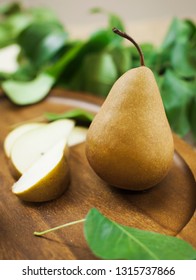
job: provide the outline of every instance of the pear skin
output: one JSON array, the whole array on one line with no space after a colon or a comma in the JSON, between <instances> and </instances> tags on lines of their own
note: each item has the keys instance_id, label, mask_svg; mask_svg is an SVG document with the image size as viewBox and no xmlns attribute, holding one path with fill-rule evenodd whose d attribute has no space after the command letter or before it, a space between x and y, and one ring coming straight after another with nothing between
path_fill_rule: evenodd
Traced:
<instances>
[{"instance_id":1,"label":"pear skin","mask_svg":"<svg viewBox=\"0 0 196 280\"><path fill-rule=\"evenodd\" d=\"M166 176L172 165L174 152L174 147L172 134L165 112L160 93L154 76L151 70L145 66L140 67L129 70L116 81L109 93L99 112L95 117L88 130L86 144L86 155L90 165L98 176L111 185L125 189L136 190L144 190L150 188L160 182Z\"/></svg>"}]
</instances>

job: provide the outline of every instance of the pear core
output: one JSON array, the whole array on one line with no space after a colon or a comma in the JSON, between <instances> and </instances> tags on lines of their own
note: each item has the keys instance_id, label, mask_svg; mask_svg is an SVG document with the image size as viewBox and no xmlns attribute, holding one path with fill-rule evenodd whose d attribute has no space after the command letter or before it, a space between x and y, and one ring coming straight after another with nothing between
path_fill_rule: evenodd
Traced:
<instances>
[{"instance_id":1,"label":"pear core","mask_svg":"<svg viewBox=\"0 0 196 280\"><path fill-rule=\"evenodd\" d=\"M172 165L174 152L173 136L167 119L159 90L153 74L151 70L144 66L142 66L128 71L117 80L111 89L99 112L95 117L88 130L86 144L86 155L90 165L97 174L100 177L109 184L125 189L136 190L144 190L156 185L167 175Z\"/></svg>"}]
</instances>

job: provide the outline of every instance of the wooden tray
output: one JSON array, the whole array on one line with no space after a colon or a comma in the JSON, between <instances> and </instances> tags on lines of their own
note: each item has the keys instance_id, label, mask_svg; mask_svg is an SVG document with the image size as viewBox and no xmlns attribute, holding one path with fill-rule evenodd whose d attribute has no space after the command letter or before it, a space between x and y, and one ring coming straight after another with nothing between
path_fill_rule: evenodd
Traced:
<instances>
[{"instance_id":1,"label":"wooden tray","mask_svg":"<svg viewBox=\"0 0 196 280\"><path fill-rule=\"evenodd\" d=\"M79 224L68 228L59 230L41 238L35 237L32 232L43 230L68 222L84 218L90 208L95 207L108 217L122 224L176 236L177 235L192 243L196 248L196 238L194 234L196 227L194 212L196 205L196 187L195 180L190 170L182 158L176 152L172 169L167 177L156 187L144 192L133 192L117 189L108 185L98 178L88 164L84 151L85 143L72 147L70 153L71 183L68 190L58 199L50 202L42 203L28 203L20 201L11 191L11 187L14 181L10 173L5 155L3 151L3 142L12 125L38 117L45 112L62 112L75 107L83 108L96 113L103 100L87 95L54 90L50 96L39 104L23 107L15 106L4 97L0 96L0 109L1 115L0 124L1 131L0 136L0 184L1 188L0 197L0 259L96 259L86 244L83 233L83 225ZM192 154L192 149L188 147Z\"/></svg>"}]
</instances>

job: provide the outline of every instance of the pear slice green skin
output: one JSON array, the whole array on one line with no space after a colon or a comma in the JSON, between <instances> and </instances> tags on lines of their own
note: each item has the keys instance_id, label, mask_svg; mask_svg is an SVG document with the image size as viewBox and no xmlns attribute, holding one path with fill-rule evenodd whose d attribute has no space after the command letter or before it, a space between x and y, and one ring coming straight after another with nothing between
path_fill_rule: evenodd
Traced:
<instances>
[{"instance_id":1,"label":"pear slice green skin","mask_svg":"<svg viewBox=\"0 0 196 280\"><path fill-rule=\"evenodd\" d=\"M120 188L132 190L143 190L148 189L157 184L167 175L173 163L174 149L173 137L164 109L160 93L153 74L151 70L144 66L142 66L128 71L124 74L116 81L97 115L95 117L88 130L86 144L86 155L90 165L97 175L109 184Z\"/></svg>"}]
</instances>

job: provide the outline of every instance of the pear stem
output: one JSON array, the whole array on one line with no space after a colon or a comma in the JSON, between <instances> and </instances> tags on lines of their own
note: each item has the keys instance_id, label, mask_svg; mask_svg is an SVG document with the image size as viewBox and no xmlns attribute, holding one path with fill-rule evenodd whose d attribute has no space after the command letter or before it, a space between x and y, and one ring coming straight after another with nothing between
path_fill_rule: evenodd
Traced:
<instances>
[{"instance_id":1,"label":"pear stem","mask_svg":"<svg viewBox=\"0 0 196 280\"><path fill-rule=\"evenodd\" d=\"M36 236L41 236L50 232L63 228L73 225L84 222L85 220L86 219L83 219L79 220L68 223L52 228L44 231L38 232L35 231L33 234Z\"/></svg>"},{"instance_id":2,"label":"pear stem","mask_svg":"<svg viewBox=\"0 0 196 280\"><path fill-rule=\"evenodd\" d=\"M127 39L134 44L134 45L138 51L140 56L140 62L141 66L145 66L144 57L143 53L140 47L136 42L134 39L124 32L123 32L115 27L111 30L115 33L122 37Z\"/></svg>"}]
</instances>

